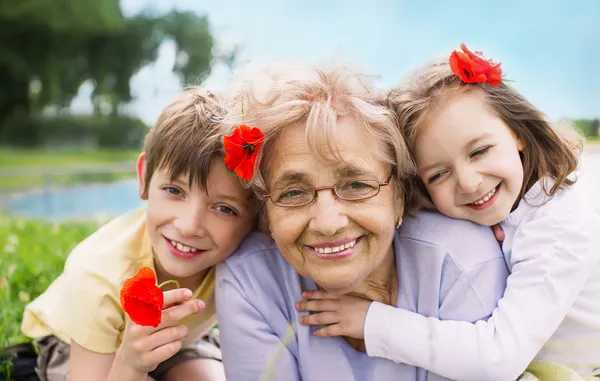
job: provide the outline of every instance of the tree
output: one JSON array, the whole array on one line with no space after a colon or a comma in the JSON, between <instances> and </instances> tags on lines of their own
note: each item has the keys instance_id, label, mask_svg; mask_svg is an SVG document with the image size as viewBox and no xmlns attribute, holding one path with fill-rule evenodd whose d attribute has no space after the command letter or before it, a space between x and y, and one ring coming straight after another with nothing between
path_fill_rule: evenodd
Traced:
<instances>
[{"instance_id":1,"label":"tree","mask_svg":"<svg viewBox=\"0 0 600 381\"><path fill-rule=\"evenodd\" d=\"M101 102L108 102L111 106L111 114L118 113L119 105L132 100L129 83L132 76L144 66L156 60L160 44L167 38L173 39L177 46L177 59L173 69L183 84L196 83L210 73L215 42L210 32L208 20L191 12L174 11L159 17L143 14L124 19L119 6L119 0L21 0L17 2L9 0L0 0L0 136L10 118L28 118L34 115L39 115L46 106L52 105L60 109L67 108L83 82L91 79L95 85L92 98L97 114ZM235 58L233 53L220 58L231 61ZM31 84L36 84L36 91L31 91Z\"/></svg>"}]
</instances>

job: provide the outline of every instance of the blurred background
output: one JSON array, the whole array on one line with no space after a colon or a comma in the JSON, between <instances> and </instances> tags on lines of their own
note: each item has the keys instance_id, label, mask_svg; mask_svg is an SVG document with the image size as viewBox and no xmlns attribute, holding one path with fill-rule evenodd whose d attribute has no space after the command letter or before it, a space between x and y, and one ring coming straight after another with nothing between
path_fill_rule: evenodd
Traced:
<instances>
[{"instance_id":1,"label":"blurred background","mask_svg":"<svg viewBox=\"0 0 600 381\"><path fill-rule=\"evenodd\" d=\"M138 206L132 166L146 131L156 120L160 112L186 85L202 83L215 90L226 89L231 71L245 63L281 59L342 59L378 76L382 88L392 87L407 71L436 56L446 56L462 42L503 63L505 76L529 99L553 119L571 121L593 142L597 139L600 111L600 75L597 68L600 57L600 3L592 0L567 1L410 1L388 0L369 1L211 0L96 0L92 2L80 0L0 2L0 210L14 214L56 220L93 217L106 218Z\"/></svg>"},{"instance_id":2,"label":"blurred background","mask_svg":"<svg viewBox=\"0 0 600 381\"><path fill-rule=\"evenodd\" d=\"M502 63L505 75L513 85L552 119L571 123L588 138L582 158L581 183L589 192L590 207L599 208L600 164L599 122L600 112L600 2L596 0L413 1L395 0L212 0L25 0L0 2L0 306L0 345L19 340L18 325L24 304L44 289L62 267L64 259L73 246L110 217L140 206L134 178L134 165L147 129L155 122L161 110L187 85L203 83L215 90L226 89L232 70L245 63L294 58L315 61L334 58L347 61L379 77L379 86L391 88L409 70L436 56L446 57L463 42Z\"/></svg>"}]
</instances>

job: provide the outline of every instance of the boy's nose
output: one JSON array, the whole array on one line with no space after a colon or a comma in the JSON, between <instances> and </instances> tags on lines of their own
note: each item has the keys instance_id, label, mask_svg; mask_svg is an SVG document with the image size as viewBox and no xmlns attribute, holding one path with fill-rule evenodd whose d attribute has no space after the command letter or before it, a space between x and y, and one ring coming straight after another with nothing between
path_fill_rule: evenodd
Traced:
<instances>
[{"instance_id":1,"label":"boy's nose","mask_svg":"<svg viewBox=\"0 0 600 381\"><path fill-rule=\"evenodd\" d=\"M177 227L181 235L185 237L201 236L206 234L204 223L204 214L202 211L188 210L186 214L178 219Z\"/></svg>"}]
</instances>

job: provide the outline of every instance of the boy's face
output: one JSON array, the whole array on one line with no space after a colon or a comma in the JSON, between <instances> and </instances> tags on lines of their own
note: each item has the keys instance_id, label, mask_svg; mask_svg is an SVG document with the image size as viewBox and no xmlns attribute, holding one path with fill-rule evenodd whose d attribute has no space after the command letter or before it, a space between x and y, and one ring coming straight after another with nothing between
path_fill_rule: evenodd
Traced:
<instances>
[{"instance_id":1,"label":"boy's face","mask_svg":"<svg viewBox=\"0 0 600 381\"><path fill-rule=\"evenodd\" d=\"M155 256L155 264L160 281L175 279L184 284L193 285L199 283L198 274L225 259L232 253L251 230L256 218L256 211L252 201L251 191L243 187L235 174L227 169L223 161L216 158L211 164L207 180L207 192L203 192L197 184L188 184L189 177L187 173L170 182L168 170L162 169L153 173L148 189L147 227ZM145 157L141 155L138 164L138 176L141 196L144 186Z\"/></svg>"}]
</instances>

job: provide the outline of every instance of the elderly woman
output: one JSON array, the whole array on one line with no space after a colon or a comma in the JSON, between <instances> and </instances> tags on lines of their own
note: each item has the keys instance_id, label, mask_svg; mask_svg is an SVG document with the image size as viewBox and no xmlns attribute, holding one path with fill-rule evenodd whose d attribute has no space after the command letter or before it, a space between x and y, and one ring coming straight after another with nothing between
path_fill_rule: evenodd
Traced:
<instances>
[{"instance_id":1,"label":"elderly woman","mask_svg":"<svg viewBox=\"0 0 600 381\"><path fill-rule=\"evenodd\" d=\"M316 338L313 327L302 325L296 303L302 299L302 291L322 289L340 295L348 294L442 319L475 321L489 317L504 289L508 272L499 246L489 228L444 217L431 211L404 217L405 181L414 168L392 114L381 102L381 95L366 78L344 66L314 67L308 64L271 64L242 74L234 87L233 123L259 127L264 134L264 142L258 153L259 164L250 185L264 201L264 217L272 238L255 233L217 271L217 303L225 368L228 381L255 380L443 380L440 376L407 365L367 356L362 340L339 337Z\"/></svg>"}]
</instances>

